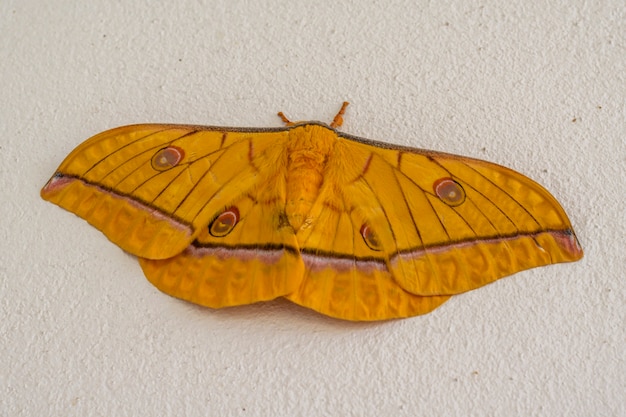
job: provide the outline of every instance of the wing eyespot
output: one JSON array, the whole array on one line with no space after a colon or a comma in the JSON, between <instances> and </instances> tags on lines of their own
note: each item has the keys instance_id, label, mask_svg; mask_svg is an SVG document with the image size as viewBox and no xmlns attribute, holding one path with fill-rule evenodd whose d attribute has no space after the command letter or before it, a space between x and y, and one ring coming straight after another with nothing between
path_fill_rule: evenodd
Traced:
<instances>
[{"instance_id":1,"label":"wing eyespot","mask_svg":"<svg viewBox=\"0 0 626 417\"><path fill-rule=\"evenodd\" d=\"M375 251L381 251L382 247L379 240L377 236L372 229L368 225L364 223L360 228L360 232L367 246L371 249Z\"/></svg>"},{"instance_id":2,"label":"wing eyespot","mask_svg":"<svg viewBox=\"0 0 626 417\"><path fill-rule=\"evenodd\" d=\"M209 226L209 232L212 236L217 237L223 237L230 233L239 221L240 217L238 209L235 207L230 207L217 216Z\"/></svg>"},{"instance_id":3,"label":"wing eyespot","mask_svg":"<svg viewBox=\"0 0 626 417\"><path fill-rule=\"evenodd\" d=\"M184 156L184 150L178 147L174 146L170 146L165 148L161 149L155 153L151 160L151 164L153 168L157 171L164 171L170 169L174 167L180 163Z\"/></svg>"},{"instance_id":4,"label":"wing eyespot","mask_svg":"<svg viewBox=\"0 0 626 417\"><path fill-rule=\"evenodd\" d=\"M460 206L465 201L466 195L462 186L457 182L450 178L445 177L437 180L433 183L433 189L438 198L446 204L452 207Z\"/></svg>"}]
</instances>

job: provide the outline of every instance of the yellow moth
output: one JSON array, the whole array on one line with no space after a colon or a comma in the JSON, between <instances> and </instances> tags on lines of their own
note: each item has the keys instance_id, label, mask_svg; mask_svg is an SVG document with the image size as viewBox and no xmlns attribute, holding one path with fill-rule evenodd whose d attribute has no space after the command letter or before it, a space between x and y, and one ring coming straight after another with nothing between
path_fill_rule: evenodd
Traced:
<instances>
[{"instance_id":1,"label":"yellow moth","mask_svg":"<svg viewBox=\"0 0 626 417\"><path fill-rule=\"evenodd\" d=\"M156 124L126 126L103 132L82 143L68 156L42 190L42 197L84 218L124 250L137 256L148 280L166 294L212 308L247 304L281 297L327 315L348 320L380 320L426 314L454 295L468 291L519 271L548 264L579 260L583 254L568 218L558 202L543 187L513 170L484 161L357 138L339 131L346 102L330 125L318 122L291 122L279 112L286 126L279 128L238 128Z\"/></svg>"}]
</instances>

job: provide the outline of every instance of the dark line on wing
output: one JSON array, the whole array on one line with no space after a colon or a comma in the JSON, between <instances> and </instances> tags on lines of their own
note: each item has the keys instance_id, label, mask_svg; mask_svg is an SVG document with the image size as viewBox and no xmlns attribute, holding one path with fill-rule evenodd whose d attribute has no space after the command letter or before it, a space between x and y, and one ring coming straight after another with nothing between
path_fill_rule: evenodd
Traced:
<instances>
[{"instance_id":1,"label":"dark line on wing","mask_svg":"<svg viewBox=\"0 0 626 417\"><path fill-rule=\"evenodd\" d=\"M235 178L239 178L246 170L238 172L232 177L222 184L220 186L216 192L209 198L206 201L193 217L193 222L205 208L213 197L231 183ZM224 156L231 147L244 141L249 141L250 145L253 139L252 137L247 137L241 139L225 148L226 150L214 161L212 165L216 165L220 159ZM210 170L208 170L198 181L195 185L199 184ZM194 184L194 188L190 190L185 199L191 194L196 187ZM258 172L258 168L251 163L249 164ZM242 190L242 194L249 192L249 189L245 190ZM278 132L287 130L289 129L279 129ZM176 210L181 206L179 205ZM267 176L263 177L267 179Z\"/></svg>"},{"instance_id":2,"label":"dark line on wing","mask_svg":"<svg viewBox=\"0 0 626 417\"><path fill-rule=\"evenodd\" d=\"M248 295L249 299L254 299L253 294L256 280L259 273L260 273L259 268L250 268L246 278L249 282L250 287ZM250 229L249 227L248 234L252 235L254 231L256 235L253 241L260 242L273 242L270 236L258 236L261 232L261 227L255 227ZM260 206L254 204L248 212L243 214L240 219L240 226L245 228L246 226L245 221L248 215L252 215L255 210L259 211ZM283 256L285 252L284 246L280 249L262 249L258 248L252 249L248 249L245 251L260 252L258 251L269 252L282 252ZM271 245L275 247L277 243L258 243L257 245ZM272 219L271 215L268 219ZM283 246L283 243L278 245ZM276 232L277 228L273 230Z\"/></svg>"},{"instance_id":3,"label":"dark line on wing","mask_svg":"<svg viewBox=\"0 0 626 417\"><path fill-rule=\"evenodd\" d=\"M470 203L474 208L475 210L479 212L496 233L500 232L496 226L490 219L480 208L466 192L466 201ZM461 182L462 184L475 191L477 191L471 185L462 181ZM488 198L487 201L491 201Z\"/></svg>"},{"instance_id":4,"label":"dark line on wing","mask_svg":"<svg viewBox=\"0 0 626 417\"><path fill-rule=\"evenodd\" d=\"M173 212L176 212L188 198L202 181L211 171L211 169L207 169L204 173L187 193L174 210ZM227 153L226 150L213 161L212 166L213 166ZM196 219L200 212L206 207L206 202L200 209L193 217L192 222ZM214 193L208 200L207 198L207 203L214 197L216 193ZM224 185L229 183L231 181L228 181L219 188L218 191L222 189ZM230 149L230 145L229 147L225 149ZM245 140L250 140L248 139L242 139Z\"/></svg>"},{"instance_id":5,"label":"dark line on wing","mask_svg":"<svg viewBox=\"0 0 626 417\"><path fill-rule=\"evenodd\" d=\"M439 199L435 195L430 193L425 190L410 177L406 174L400 170L398 170L407 180L423 193L424 197L438 221L442 229L448 238L450 240L450 236L439 215L439 214L433 205L429 198L429 195L433 197Z\"/></svg>"},{"instance_id":6,"label":"dark line on wing","mask_svg":"<svg viewBox=\"0 0 626 417\"><path fill-rule=\"evenodd\" d=\"M433 158L432 160L443 169L447 171L450 175L459 180L466 186L470 188L479 194L501 213L513 226L515 229L519 230L516 223L512 220L506 212L499 207L492 199L488 197L484 194L478 189L471 184L463 180L459 177L450 173L447 169L443 167L441 163ZM460 162L468 168L480 175L483 178L487 179L487 181L493 185L498 189L503 192L505 192L497 186L491 181L486 178L472 167L463 161L459 159L458 161ZM494 228L497 232L498 229L491 222L488 216L479 209L478 211L485 217Z\"/></svg>"},{"instance_id":7,"label":"dark line on wing","mask_svg":"<svg viewBox=\"0 0 626 417\"><path fill-rule=\"evenodd\" d=\"M239 171L235 175L219 186L215 193L208 198L207 198L205 203L198 210L193 217L192 222L196 220L196 219L214 197L233 181L234 179L239 177L239 176L246 171ZM185 197L185 199L191 194L196 187L206 176L211 170L207 170L205 174L197 181L193 188L189 191ZM227 152L225 151L213 162L214 166ZM242 194L249 192L249 188L248 190L242 190ZM176 211L182 204L182 200L181 203L177 206ZM242 140L250 140L249 138ZM229 149L229 147L225 149Z\"/></svg>"},{"instance_id":8,"label":"dark line on wing","mask_svg":"<svg viewBox=\"0 0 626 417\"><path fill-rule=\"evenodd\" d=\"M254 169L258 174L261 170L259 168L254 162L255 157L254 152L254 138L250 137L249 140L248 162Z\"/></svg>"},{"instance_id":9,"label":"dark line on wing","mask_svg":"<svg viewBox=\"0 0 626 417\"><path fill-rule=\"evenodd\" d=\"M425 249L416 246L399 251L393 254L390 258L394 258L400 255L410 254L413 252L419 252L442 248L469 243L474 243L476 244L488 242L497 242L511 240L518 238L528 237L533 239L542 234L560 234L568 236L572 234L570 229L563 229L559 230L551 229L545 229L536 232L520 233L515 233L503 235L487 236L476 239L472 238L454 240L440 244L435 244L426 246Z\"/></svg>"},{"instance_id":10,"label":"dark line on wing","mask_svg":"<svg viewBox=\"0 0 626 417\"><path fill-rule=\"evenodd\" d=\"M371 163L372 159L374 155L373 152L370 152L370 155L367 160L364 167L363 168L361 174L361 176L364 176L367 172Z\"/></svg>"},{"instance_id":11,"label":"dark line on wing","mask_svg":"<svg viewBox=\"0 0 626 417\"><path fill-rule=\"evenodd\" d=\"M169 129L191 129L201 131L233 132L238 133L277 133L291 130L296 127L307 125L318 125L326 127L332 130L334 130L324 123L316 121L310 121L306 122L300 123L291 126L275 127L248 127L226 126L201 125L189 124L171 124L167 123L139 124L136 126L150 126L152 125L165 127ZM131 125L124 127L130 127Z\"/></svg>"},{"instance_id":12,"label":"dark line on wing","mask_svg":"<svg viewBox=\"0 0 626 417\"><path fill-rule=\"evenodd\" d=\"M342 257L341 259L345 259L352 260L355 267L358 262L376 262L383 265L387 268L386 259L386 255L378 257L370 256L358 256L353 252L356 247L356 236L362 237L360 232L357 231L361 229L361 224L355 225L352 216L348 215L348 219L349 219L352 226L352 253L347 255L346 257ZM346 202L344 197L344 206L346 206Z\"/></svg>"},{"instance_id":13,"label":"dark line on wing","mask_svg":"<svg viewBox=\"0 0 626 417\"><path fill-rule=\"evenodd\" d=\"M493 182L482 174L466 163L467 160L481 164L484 164L494 166L515 172L520 175L524 176L524 175L505 166L493 162L475 158L457 155L449 153L405 146L364 138L337 131L338 137L348 140L385 149L393 150L435 158L444 158L461 162L484 178L507 195L528 213L531 218L541 227L540 223L516 200Z\"/></svg>"},{"instance_id":14,"label":"dark line on wing","mask_svg":"<svg viewBox=\"0 0 626 417\"><path fill-rule=\"evenodd\" d=\"M354 259L355 268L356 266L356 259L354 253L356 245L356 233L357 227L360 228L360 226L355 227L351 214L354 209L352 208L348 212L348 207L353 207L347 203L345 194L341 192L341 198L344 206L344 210L339 214L339 220L338 225L341 220L341 215L346 214L350 223L352 227L352 234L347 238L351 239L352 255ZM338 228L337 228L334 240L336 241L338 234Z\"/></svg>"},{"instance_id":15,"label":"dark line on wing","mask_svg":"<svg viewBox=\"0 0 626 417\"><path fill-rule=\"evenodd\" d=\"M484 198L491 204L498 209L513 226L518 232L519 230L516 224L512 222L510 218L496 205L489 198L485 196L472 186L468 183L463 183L472 189ZM466 197L483 216L491 226L498 235L502 235L502 233L490 219L479 207L466 193ZM510 247L508 240L504 240L503 243L513 259L515 255L514 249ZM491 258L495 258L492 255Z\"/></svg>"},{"instance_id":16,"label":"dark line on wing","mask_svg":"<svg viewBox=\"0 0 626 417\"><path fill-rule=\"evenodd\" d=\"M356 142L375 147L385 149L426 156L443 157L459 160L460 159L474 159L457 155L443 152L394 144L351 135L343 132L336 131L338 137L351 141ZM481 161L482 160L475 159L477 161ZM487 162L486 160L481 162Z\"/></svg>"},{"instance_id":17,"label":"dark line on wing","mask_svg":"<svg viewBox=\"0 0 626 417\"><path fill-rule=\"evenodd\" d=\"M109 172L98 180L104 182L108 176L120 169L123 166L140 157L140 156L149 152L154 152L154 149L163 147L159 145L154 147L153 147L134 155L130 158L122 162L122 164L112 168ZM124 176L124 177L115 184L116 187L130 176L147 164L144 162ZM148 162L152 160L150 158Z\"/></svg>"},{"instance_id":18,"label":"dark line on wing","mask_svg":"<svg viewBox=\"0 0 626 417\"><path fill-rule=\"evenodd\" d=\"M183 219L172 213L164 211L150 202L147 202L137 197L121 192L115 190L109 187L89 181L81 177L73 175L59 173L60 177L75 179L87 185L95 188L107 193L136 202L160 214L166 218L170 218L183 225L190 228L193 232L194 229L191 223Z\"/></svg>"},{"instance_id":19,"label":"dark line on wing","mask_svg":"<svg viewBox=\"0 0 626 417\"><path fill-rule=\"evenodd\" d=\"M248 142L248 152L247 157L248 155L248 162L251 163L253 159L253 153L252 138L250 138Z\"/></svg>"},{"instance_id":20,"label":"dark line on wing","mask_svg":"<svg viewBox=\"0 0 626 417\"><path fill-rule=\"evenodd\" d=\"M180 172L171 180L161 190L157 195L152 201L156 201L172 184L177 179L182 175L189 170L192 165L220 151L220 149L213 151L189 161L184 164L178 165L167 170L162 172L155 171L153 175L148 177L142 182L135 187L131 192L136 192L140 188L153 179L175 169L180 169ZM118 186L123 181L119 181L116 186ZM146 161L145 165L151 163L148 161ZM137 168L135 171L139 170L141 168ZM125 180L130 174L123 179Z\"/></svg>"},{"instance_id":21,"label":"dark line on wing","mask_svg":"<svg viewBox=\"0 0 626 417\"><path fill-rule=\"evenodd\" d=\"M163 147L171 146L173 142L177 141L183 138L201 132L199 131L194 131L182 135L170 141L159 144L141 152L126 160L121 164L115 167L99 180L104 181L106 177L117 171L123 166L138 158L142 155L147 153L152 152L156 149L163 149ZM136 172L143 169L146 165L151 164L151 158L138 166L118 181L114 186L117 187ZM150 176L134 188L131 192L135 192L142 186L149 181L164 173L162 172L155 172L154 175ZM187 161L184 165L188 166L197 161L218 151L212 151L201 157Z\"/></svg>"},{"instance_id":22,"label":"dark line on wing","mask_svg":"<svg viewBox=\"0 0 626 417\"><path fill-rule=\"evenodd\" d=\"M403 173L401 171L396 169L392 169L393 175L398 188L402 196L404 204L409 214L414 228L417 234L421 244L423 244L423 239L420 231L415 220L414 216L409 203L402 187L399 180L397 172Z\"/></svg>"},{"instance_id":23,"label":"dark line on wing","mask_svg":"<svg viewBox=\"0 0 626 417\"><path fill-rule=\"evenodd\" d=\"M169 187L189 169L189 164L185 164L185 165L180 167L180 171L162 188L152 200L153 204ZM151 180L163 173L157 173L157 174L149 178L136 187L134 191L138 190L141 187Z\"/></svg>"},{"instance_id":24,"label":"dark line on wing","mask_svg":"<svg viewBox=\"0 0 626 417\"><path fill-rule=\"evenodd\" d=\"M370 190L373 196L375 197L376 201L380 207L389 226L389 229L392 235L393 241L396 242L396 238L392 225L392 223L389 218L386 211L377 194L363 175L359 178L362 178L364 182ZM396 248L397 250L397 246L396 244Z\"/></svg>"},{"instance_id":25,"label":"dark line on wing","mask_svg":"<svg viewBox=\"0 0 626 417\"><path fill-rule=\"evenodd\" d=\"M151 180L173 169L184 167L188 169L191 165L209 156L219 152L219 149L208 152L205 154L194 159L189 159L185 164L181 164L171 168L165 171L155 171L153 175L148 177L141 183L134 188L132 192L135 192L144 185ZM118 186L125 180L135 172L139 170L144 166L151 163L151 159L147 161L141 166L137 168L127 175L115 185ZM195 131L190 133L183 135L169 142L167 146L171 146L173 142L180 140L183 138L192 134L200 133L200 131ZM163 193L172 183L175 179L167 184L161 191L159 195ZM153 150L158 147L159 149L166 144L162 144L158 146L150 149ZM178 178L179 174L174 178ZM155 198L153 201L157 199Z\"/></svg>"},{"instance_id":26,"label":"dark line on wing","mask_svg":"<svg viewBox=\"0 0 626 417\"><path fill-rule=\"evenodd\" d=\"M465 181L461 181L464 185L471 189L482 197L488 202L507 219L514 228L519 230L517 226L504 210L501 209L493 200L488 197L477 188L471 184ZM490 218L484 213L479 209L478 211L482 214L487 221L493 226L496 231L498 230L496 226L492 223ZM478 207L474 201L470 199L474 205L477 209ZM455 176L455 178L460 179L459 177ZM466 192L466 196L469 197Z\"/></svg>"},{"instance_id":27,"label":"dark line on wing","mask_svg":"<svg viewBox=\"0 0 626 417\"><path fill-rule=\"evenodd\" d=\"M531 217L538 227L543 227L532 214L517 200L507 192L496 184L490 179L463 161L460 161L465 165L472 170L482 177L505 194L509 196L517 205ZM515 223L513 224L519 229ZM518 175L523 175L522 173Z\"/></svg>"},{"instance_id":28,"label":"dark line on wing","mask_svg":"<svg viewBox=\"0 0 626 417\"><path fill-rule=\"evenodd\" d=\"M350 276L352 285L349 287L352 289L351 298L351 312L354 317L356 306L356 295L354 281L354 275L358 268L357 264L357 260L355 254L355 231L359 230L360 226L355 226L351 215L348 215L348 218L352 227L352 254L351 259L353 267L350 271ZM345 195L343 192L341 195L343 202L344 210L347 206L345 199ZM371 160L373 153L368 160L367 165L368 167ZM335 241L338 234L338 227L335 232ZM341 217L338 218L341 219Z\"/></svg>"},{"instance_id":29,"label":"dark line on wing","mask_svg":"<svg viewBox=\"0 0 626 417\"><path fill-rule=\"evenodd\" d=\"M136 139L131 142L125 144L119 148L110 153L106 155L102 158L98 160L88 169L82 175L86 175L97 166L101 163L108 158L121 150L147 138L154 135L159 134L170 129L165 128L156 132L153 132L141 137Z\"/></svg>"},{"instance_id":30,"label":"dark line on wing","mask_svg":"<svg viewBox=\"0 0 626 417\"><path fill-rule=\"evenodd\" d=\"M491 204L507 218L514 228L519 231L517 226L505 212L501 209L490 199L470 184L464 181L459 177L453 174L432 156L427 155L426 158L437 165L445 171L452 177L456 178L458 180L464 185L481 195L487 201ZM437 217L446 235L450 238L446 228L443 225L439 216L432 206L432 204L427 196L431 195L435 198L439 198L432 194L427 192L419 187L419 185L413 182L411 178L402 173L410 181L424 192L426 200L428 201ZM478 208L468 194L466 196L478 210L493 228L498 235L502 235L502 234L486 215ZM467 224L467 222L453 207L453 211ZM505 244L509 252L513 253L508 242L504 241ZM468 224L474 235L478 236L475 230ZM459 158L454 158L457 160L467 166L468 165Z\"/></svg>"},{"instance_id":31,"label":"dark line on wing","mask_svg":"<svg viewBox=\"0 0 626 417\"><path fill-rule=\"evenodd\" d=\"M330 304L331 292L332 288L332 284L331 279L325 278L323 282L323 288L320 288L320 293L323 297L323 301L322 305L327 306ZM334 229L333 246L331 247L336 248L335 243L339 235L338 233L342 210L337 210L338 216L336 227ZM324 228L329 226L326 224L322 224L318 223L318 226ZM319 197L326 193L319 192ZM320 251L316 251L316 256L319 256ZM354 232L351 237L354 241ZM321 202L323 203L327 208L327 204L325 202ZM354 253L354 246L352 251ZM344 203L344 209L345 207L345 201ZM343 192L342 195L343 198Z\"/></svg>"},{"instance_id":32,"label":"dark line on wing","mask_svg":"<svg viewBox=\"0 0 626 417\"><path fill-rule=\"evenodd\" d=\"M191 194L211 171L210 169L204 172L200 177L193 185L191 188L181 200L174 209L173 212L177 212ZM197 212L192 218L192 222L194 222L198 214ZM207 201L210 201L214 197L216 193L209 197ZM167 188L173 183L170 182L166 188ZM219 159L223 154L217 157ZM206 204L202 206L203 208Z\"/></svg>"},{"instance_id":33,"label":"dark line on wing","mask_svg":"<svg viewBox=\"0 0 626 417\"><path fill-rule=\"evenodd\" d=\"M341 222L342 214L343 213L345 213L345 210L333 210L334 212L338 214L337 217L337 222L334 228L334 233L332 241L333 243L333 248L336 247L336 243L339 236L339 226ZM329 227L327 226L329 225L325 224L321 226L324 227ZM345 207L345 201L344 203L344 209Z\"/></svg>"},{"instance_id":34,"label":"dark line on wing","mask_svg":"<svg viewBox=\"0 0 626 417\"><path fill-rule=\"evenodd\" d=\"M384 257L378 258L370 256L357 256L354 254L345 254L332 251L321 251L317 249L301 248L299 252L303 255L315 256L320 257L325 257L337 259L354 260L357 262L372 262L381 264L385 266L385 261Z\"/></svg>"},{"instance_id":35,"label":"dark line on wing","mask_svg":"<svg viewBox=\"0 0 626 417\"><path fill-rule=\"evenodd\" d=\"M479 235L469 222L459 211L456 207L450 207L455 214L464 222L469 229L474 235L474 236L479 237ZM427 159L437 165L452 177L461 180L457 176L453 175L447 168L443 166L432 156L427 156ZM463 271L466 277L470 278L472 274L469 272L465 263L460 263L459 266ZM465 181L461 181L462 184ZM467 199L467 192L466 197Z\"/></svg>"},{"instance_id":36,"label":"dark line on wing","mask_svg":"<svg viewBox=\"0 0 626 417\"><path fill-rule=\"evenodd\" d=\"M450 207L455 214L464 222L474 235L478 236L478 234L471 225L465 218L456 208L457 207ZM429 161L433 162L450 175L454 179L461 179L454 175L449 171L449 170L440 164L437 160L432 157L427 157ZM463 182L465 181L460 181Z\"/></svg>"},{"instance_id":37,"label":"dark line on wing","mask_svg":"<svg viewBox=\"0 0 626 417\"><path fill-rule=\"evenodd\" d=\"M426 247L424 243L424 240L418 227L413 213L406 197L404 190L401 185L398 177L398 173L399 173L408 178L402 171L398 169L394 169L393 172L396 183L402 194L403 200L411 218L412 223L420 241L419 242L425 253L426 251ZM435 269L432 264L432 261L429 256L426 256L429 265L434 274ZM424 199L428 200L428 196L424 195ZM423 190L418 187L419 190L423 192ZM416 187L418 185L413 183ZM444 227L444 232L446 231Z\"/></svg>"},{"instance_id":38,"label":"dark line on wing","mask_svg":"<svg viewBox=\"0 0 626 417\"><path fill-rule=\"evenodd\" d=\"M395 168L401 171L402 158L404 154L404 151L399 151L401 150L397 151L397 159L396 166Z\"/></svg>"},{"instance_id":39,"label":"dark line on wing","mask_svg":"<svg viewBox=\"0 0 626 417\"><path fill-rule=\"evenodd\" d=\"M460 179L453 175L434 158L441 157L462 162L462 163L478 173L481 177L485 177L464 161L468 159L481 163L502 167L500 165L477 159L464 157L457 155L441 152L403 146L373 140L359 137L347 134L341 132L337 132L338 136L345 139L363 144L377 147L420 155L424 156L438 165L452 176L458 179ZM439 221L442 228L448 237L450 236L445 226L444 226L438 213L433 207L428 195L438 198L437 196L428 192L422 188L409 177L400 170L405 177L425 194L425 197ZM526 211L533 220L541 227L541 226L529 212L507 193L487 178L485 179L506 194L515 202ZM495 204L490 199L483 195L484 198L489 201L509 219L515 228L519 230L515 222ZM475 235L476 233L463 216L461 216L453 207L453 210L468 226Z\"/></svg>"},{"instance_id":40,"label":"dark line on wing","mask_svg":"<svg viewBox=\"0 0 626 417\"><path fill-rule=\"evenodd\" d=\"M477 244L487 242L497 242L505 240L512 240L518 238L529 237L533 239L542 234L560 234L566 236L572 236L571 229L546 229L535 232L488 236L476 239L472 238L452 240L449 242L427 245L415 246L388 254L389 261L400 255L410 254L414 252L425 252L456 245L471 243ZM357 262L372 262L385 265L385 261L384 257L362 256L362 257L352 254L340 253L332 251L323 251L313 248L301 248L299 252L303 255L325 257L337 259L354 260ZM238 247L238 244L233 247Z\"/></svg>"},{"instance_id":41,"label":"dark line on wing","mask_svg":"<svg viewBox=\"0 0 626 417\"><path fill-rule=\"evenodd\" d=\"M199 249L223 249L236 251L237 250L248 250L271 251L278 251L283 250L297 257L300 253L297 247L284 244L267 243L263 244L229 244L205 243L195 240L191 245Z\"/></svg>"}]
</instances>

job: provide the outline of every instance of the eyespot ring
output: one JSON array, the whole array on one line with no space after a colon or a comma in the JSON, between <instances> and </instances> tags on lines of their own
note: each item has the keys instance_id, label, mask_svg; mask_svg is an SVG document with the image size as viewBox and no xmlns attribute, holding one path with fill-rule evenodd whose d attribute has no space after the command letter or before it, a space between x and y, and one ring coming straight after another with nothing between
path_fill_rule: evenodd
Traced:
<instances>
[{"instance_id":1,"label":"eyespot ring","mask_svg":"<svg viewBox=\"0 0 626 417\"><path fill-rule=\"evenodd\" d=\"M461 205L466 200L466 194L462 186L451 178L445 177L437 180L433 183L433 189L438 198L449 206L454 207Z\"/></svg>"},{"instance_id":2,"label":"eyespot ring","mask_svg":"<svg viewBox=\"0 0 626 417\"><path fill-rule=\"evenodd\" d=\"M239 221L240 217L239 212L237 208L233 206L228 208L218 215L209 226L209 232L212 236L217 237L223 237L229 234L233 229Z\"/></svg>"},{"instance_id":3,"label":"eyespot ring","mask_svg":"<svg viewBox=\"0 0 626 417\"><path fill-rule=\"evenodd\" d=\"M382 246L377 236L367 223L364 223L360 229L360 233L364 241L369 248L375 251L382 251Z\"/></svg>"},{"instance_id":4,"label":"eyespot ring","mask_svg":"<svg viewBox=\"0 0 626 417\"><path fill-rule=\"evenodd\" d=\"M185 154L183 149L176 146L170 146L165 148L161 149L155 153L151 160L151 164L153 168L157 171L164 171L172 168L179 164L182 159L183 159Z\"/></svg>"}]
</instances>

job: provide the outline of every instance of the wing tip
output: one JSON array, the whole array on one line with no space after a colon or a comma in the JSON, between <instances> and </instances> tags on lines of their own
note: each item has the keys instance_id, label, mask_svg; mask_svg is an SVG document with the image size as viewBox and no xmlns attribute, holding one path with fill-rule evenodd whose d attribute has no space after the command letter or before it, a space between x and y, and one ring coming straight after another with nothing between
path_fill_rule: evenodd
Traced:
<instances>
[{"instance_id":1,"label":"wing tip","mask_svg":"<svg viewBox=\"0 0 626 417\"><path fill-rule=\"evenodd\" d=\"M73 181L73 178L66 176L60 172L56 172L48 181L40 191L40 195L44 200L49 201L53 196L59 192L69 184Z\"/></svg>"},{"instance_id":2,"label":"wing tip","mask_svg":"<svg viewBox=\"0 0 626 417\"><path fill-rule=\"evenodd\" d=\"M583 258L584 254L583 250L572 228L563 230L550 232L557 244L564 252L567 256L567 261L575 261L579 260Z\"/></svg>"}]
</instances>

